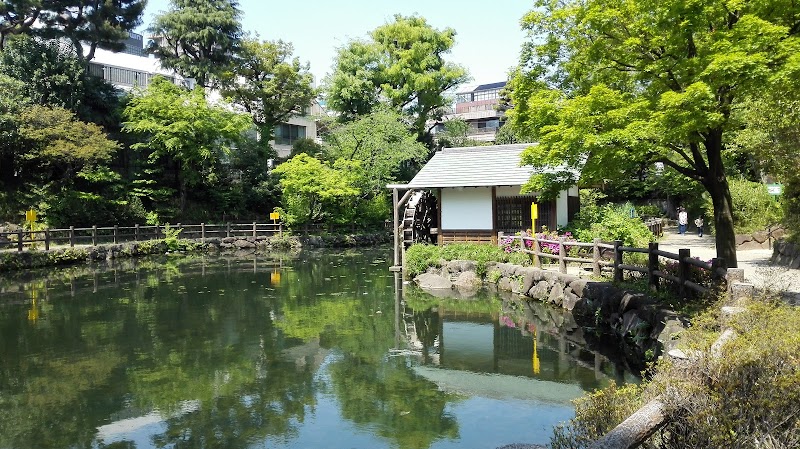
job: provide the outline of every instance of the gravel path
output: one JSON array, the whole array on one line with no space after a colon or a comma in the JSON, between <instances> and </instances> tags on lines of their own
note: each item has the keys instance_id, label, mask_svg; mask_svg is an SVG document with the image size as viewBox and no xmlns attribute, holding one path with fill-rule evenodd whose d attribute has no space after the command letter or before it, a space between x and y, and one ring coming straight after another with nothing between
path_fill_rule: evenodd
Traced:
<instances>
[{"instance_id":1,"label":"gravel path","mask_svg":"<svg viewBox=\"0 0 800 449\"><path fill-rule=\"evenodd\" d=\"M757 289L769 288L773 291L786 292L786 298L788 303L800 306L800 270L791 270L784 267L775 266L770 263L772 249L756 249L754 250L737 250L738 267L744 269L745 280L755 285ZM706 234L702 237L689 233L683 235L677 234L677 227L665 229L664 237L659 242L659 249L677 253L679 248L687 248L691 250L691 256L705 260L709 260L716 256L715 236Z\"/></svg>"}]
</instances>

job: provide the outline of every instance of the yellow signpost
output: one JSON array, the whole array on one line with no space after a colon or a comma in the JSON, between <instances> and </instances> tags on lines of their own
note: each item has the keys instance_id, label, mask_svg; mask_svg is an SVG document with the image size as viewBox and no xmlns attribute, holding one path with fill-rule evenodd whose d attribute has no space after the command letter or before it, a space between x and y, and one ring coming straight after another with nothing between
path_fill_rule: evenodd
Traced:
<instances>
[{"instance_id":1,"label":"yellow signpost","mask_svg":"<svg viewBox=\"0 0 800 449\"><path fill-rule=\"evenodd\" d=\"M278 212L272 212L269 217L270 217L271 220L273 220L273 222L276 222L280 217Z\"/></svg>"},{"instance_id":2,"label":"yellow signpost","mask_svg":"<svg viewBox=\"0 0 800 449\"><path fill-rule=\"evenodd\" d=\"M35 238L34 233L34 224L37 218L37 214L35 210L31 209L27 211L26 212L25 217L31 233L30 238L32 242Z\"/></svg>"},{"instance_id":3,"label":"yellow signpost","mask_svg":"<svg viewBox=\"0 0 800 449\"><path fill-rule=\"evenodd\" d=\"M538 218L538 204L534 202L531 205L531 210L532 228L532 232L536 234L536 221Z\"/></svg>"}]
</instances>

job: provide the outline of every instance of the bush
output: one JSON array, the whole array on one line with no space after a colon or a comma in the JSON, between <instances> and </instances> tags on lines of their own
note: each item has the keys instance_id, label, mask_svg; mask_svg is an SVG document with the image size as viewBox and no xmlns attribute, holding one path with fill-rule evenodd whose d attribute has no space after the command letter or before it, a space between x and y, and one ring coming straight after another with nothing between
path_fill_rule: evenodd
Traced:
<instances>
[{"instance_id":1,"label":"bush","mask_svg":"<svg viewBox=\"0 0 800 449\"><path fill-rule=\"evenodd\" d=\"M551 442L553 448L583 448L619 423L649 398L661 395L669 422L640 447L669 449L686 448L800 448L800 422L797 405L800 399L800 308L767 302L750 302L745 312L726 318L726 326L735 331L736 337L727 341L719 347L717 355L712 355L711 345L718 339L722 327L717 308L696 318L691 328L681 334L682 346L699 356L689 364L662 361L657 364L655 377L640 387L609 388L583 398L576 404L576 417L567 426L557 429Z\"/></svg>"},{"instance_id":2,"label":"bush","mask_svg":"<svg viewBox=\"0 0 800 449\"><path fill-rule=\"evenodd\" d=\"M96 194L76 191L68 191L53 200L47 212L47 220L49 225L53 227L66 227L70 226L87 227L94 225L106 226L115 224L125 226L146 222L147 212L142 205L141 200L135 196L125 200L108 199Z\"/></svg>"},{"instance_id":3,"label":"bush","mask_svg":"<svg viewBox=\"0 0 800 449\"><path fill-rule=\"evenodd\" d=\"M590 242L597 238L607 242L621 240L625 246L638 247L647 247L648 243L654 240L654 236L641 219L636 217L630 218L630 205L607 205L603 206L592 206L581 210L577 219L571 224L570 228L579 242Z\"/></svg>"},{"instance_id":4,"label":"bush","mask_svg":"<svg viewBox=\"0 0 800 449\"><path fill-rule=\"evenodd\" d=\"M764 229L783 220L783 211L780 204L769 194L765 185L760 183L745 180L729 179L733 211L734 229L737 234L745 234ZM705 206L706 217L713 217L713 206L709 198ZM713 220L708 219L705 223L709 228L713 228Z\"/></svg>"},{"instance_id":5,"label":"bush","mask_svg":"<svg viewBox=\"0 0 800 449\"><path fill-rule=\"evenodd\" d=\"M414 244L406 250L405 269L410 277L423 273L430 267L441 267L442 261L457 260L471 260L476 262L476 273L480 276L486 275L486 267L489 262L498 262L513 263L526 266L530 265L530 258L525 253L507 253L495 245L471 243L459 243L440 246L421 244Z\"/></svg>"}]
</instances>

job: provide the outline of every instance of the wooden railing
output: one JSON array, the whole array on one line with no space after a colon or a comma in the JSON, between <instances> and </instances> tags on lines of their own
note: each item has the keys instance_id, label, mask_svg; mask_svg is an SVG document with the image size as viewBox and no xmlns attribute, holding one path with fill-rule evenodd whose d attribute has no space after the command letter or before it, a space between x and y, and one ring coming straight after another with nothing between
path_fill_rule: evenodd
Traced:
<instances>
[{"instance_id":1,"label":"wooden railing","mask_svg":"<svg viewBox=\"0 0 800 449\"><path fill-rule=\"evenodd\" d=\"M723 258L714 258L709 263L691 257L690 249L680 249L678 253L667 252L658 249L658 243L652 241L647 248L624 247L619 239L610 244L596 239L591 243L570 241L561 236L556 240L541 239L535 236L506 235L498 233L498 245L510 247L514 251L531 254L534 267L541 267L542 258L557 261L560 272L567 273L567 263L591 264L593 275L600 276L604 268L613 270L613 279L617 282L623 281L625 271L642 273L647 276L649 286L653 289L659 289L661 279L674 283L678 288L679 294L683 296L690 290L702 294L706 294L724 284L728 268ZM702 285L690 280L691 266L710 272L710 285ZM648 262L646 266L624 264L624 253L639 253L648 255ZM660 258L677 262L677 275L661 270ZM591 248L591 257L579 257L567 255L571 248ZM559 247L557 254L542 251L543 244Z\"/></svg>"},{"instance_id":2,"label":"wooden railing","mask_svg":"<svg viewBox=\"0 0 800 449\"><path fill-rule=\"evenodd\" d=\"M644 221L646 227L652 232L654 236L658 237L662 237L664 232L664 220L661 218L651 218Z\"/></svg>"},{"instance_id":3,"label":"wooden railing","mask_svg":"<svg viewBox=\"0 0 800 449\"><path fill-rule=\"evenodd\" d=\"M186 225L182 224L149 226L136 225L127 227L119 226L102 227L94 226L86 228L76 227L30 231L19 230L14 232L0 232L0 249L15 248L19 251L37 248L41 243L45 250L49 250L51 245L67 244L71 247L78 245L88 245L95 246L101 243L115 243L161 239L165 237L167 229L181 229L180 238L199 239L204 242L206 238L219 237L250 237L282 235L284 228L282 223L254 223L243 224L239 223L209 224L202 223Z\"/></svg>"}]
</instances>

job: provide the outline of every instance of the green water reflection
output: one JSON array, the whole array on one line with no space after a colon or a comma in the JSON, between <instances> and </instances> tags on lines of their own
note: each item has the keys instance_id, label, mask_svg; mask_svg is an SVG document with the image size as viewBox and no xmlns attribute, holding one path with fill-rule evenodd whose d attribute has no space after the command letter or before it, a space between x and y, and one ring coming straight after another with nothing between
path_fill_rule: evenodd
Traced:
<instances>
[{"instance_id":1,"label":"green water reflection","mask_svg":"<svg viewBox=\"0 0 800 449\"><path fill-rule=\"evenodd\" d=\"M487 448L515 442L547 442L553 425L573 415L568 399L624 374L613 364L544 330L551 324L538 323L542 331L531 331L532 313L512 314L495 295L483 293L468 301L436 301L422 292L407 289L408 300L396 303L397 280L387 269L387 250L306 253L292 257L269 256L165 258L122 262L110 269L94 270L82 267L48 271L0 281L0 448L245 448L254 447Z\"/></svg>"}]
</instances>

